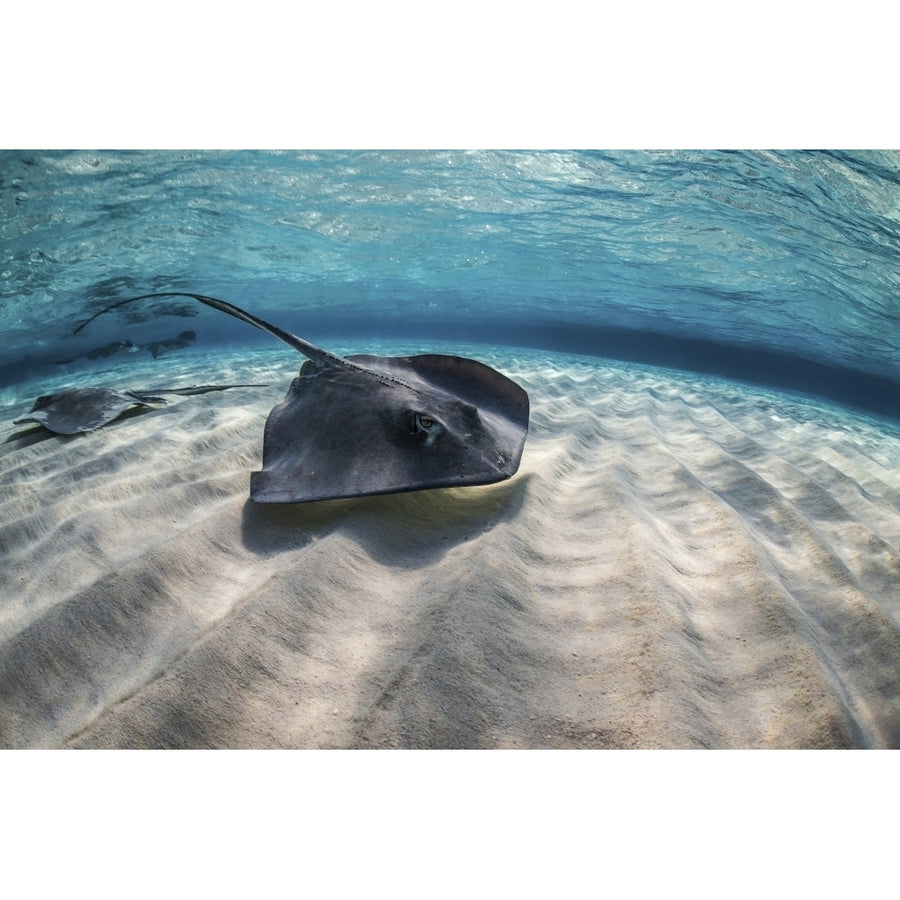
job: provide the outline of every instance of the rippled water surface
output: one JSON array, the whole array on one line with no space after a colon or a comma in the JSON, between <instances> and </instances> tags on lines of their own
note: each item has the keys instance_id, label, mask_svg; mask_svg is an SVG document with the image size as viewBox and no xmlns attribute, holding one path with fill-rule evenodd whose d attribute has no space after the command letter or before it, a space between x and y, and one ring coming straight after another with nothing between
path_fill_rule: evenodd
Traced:
<instances>
[{"instance_id":1,"label":"rippled water surface","mask_svg":"<svg viewBox=\"0 0 900 900\"><path fill-rule=\"evenodd\" d=\"M194 334L176 353L270 339L188 300L148 303L108 313L74 335L77 324L119 299L153 290L191 290L228 299L313 340L398 337L534 346L669 365L809 391L888 414L900 394L900 156L893 152L528 151L364 152L3 151L0 155L0 327L4 336L3 388L89 366L103 348L124 365L159 342Z\"/></svg>"}]
</instances>

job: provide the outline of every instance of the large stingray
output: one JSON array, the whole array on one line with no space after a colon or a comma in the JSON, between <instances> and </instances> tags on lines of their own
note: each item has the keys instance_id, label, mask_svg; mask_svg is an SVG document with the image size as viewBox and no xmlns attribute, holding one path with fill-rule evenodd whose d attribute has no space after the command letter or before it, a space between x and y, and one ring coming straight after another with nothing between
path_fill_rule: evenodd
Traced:
<instances>
[{"instance_id":1,"label":"large stingray","mask_svg":"<svg viewBox=\"0 0 900 900\"><path fill-rule=\"evenodd\" d=\"M121 415L127 409L134 406L147 406L166 403L165 399L155 394L192 395L238 387L262 386L258 385L206 385L169 389L157 389L153 392L121 391L103 387L69 388L51 395L45 395L38 397L28 415L13 421L15 425L34 421L59 434L71 434L82 433L97 429Z\"/></svg>"},{"instance_id":2,"label":"large stingray","mask_svg":"<svg viewBox=\"0 0 900 900\"><path fill-rule=\"evenodd\" d=\"M262 470L251 474L251 498L262 503L290 503L449 487L491 484L511 477L518 469L528 428L529 404L527 393L515 382L481 362L456 356L428 354L405 357L385 357L370 355L337 356L221 300L188 292L165 292L130 298L106 309L153 297L186 296L229 314L274 335L307 357L283 400L271 410L265 426Z\"/></svg>"}]
</instances>

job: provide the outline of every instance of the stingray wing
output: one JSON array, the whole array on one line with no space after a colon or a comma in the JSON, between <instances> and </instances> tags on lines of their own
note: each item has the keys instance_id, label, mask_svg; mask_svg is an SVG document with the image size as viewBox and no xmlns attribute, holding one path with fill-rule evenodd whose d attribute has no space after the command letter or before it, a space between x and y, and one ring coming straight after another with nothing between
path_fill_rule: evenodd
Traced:
<instances>
[{"instance_id":1,"label":"stingray wing","mask_svg":"<svg viewBox=\"0 0 900 900\"><path fill-rule=\"evenodd\" d=\"M300 502L447 487L493 483L510 477L518 468L527 431L529 406L526 392L508 378L479 362L459 357L430 355L407 357L349 356L359 369L306 363L285 397L270 413L265 429L262 471L251 475L251 497L258 502Z\"/></svg>"}]
</instances>

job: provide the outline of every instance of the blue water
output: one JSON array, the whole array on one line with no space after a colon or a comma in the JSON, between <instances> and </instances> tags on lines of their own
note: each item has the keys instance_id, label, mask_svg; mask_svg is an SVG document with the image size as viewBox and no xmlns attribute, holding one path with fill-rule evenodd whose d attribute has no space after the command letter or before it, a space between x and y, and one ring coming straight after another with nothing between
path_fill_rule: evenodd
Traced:
<instances>
[{"instance_id":1,"label":"blue water","mask_svg":"<svg viewBox=\"0 0 900 900\"><path fill-rule=\"evenodd\" d=\"M900 153L881 151L834 152L586 151L308 152L0 151L0 327L4 343L0 389L60 375L59 362L125 340L139 347L194 331L194 342L176 354L273 339L187 300L141 304L105 314L74 336L76 325L116 300L147 291L181 289L219 296L317 342L378 337L534 346L684 368L817 395L883 415L900 416ZM111 357L126 367L135 354Z\"/></svg>"}]
</instances>

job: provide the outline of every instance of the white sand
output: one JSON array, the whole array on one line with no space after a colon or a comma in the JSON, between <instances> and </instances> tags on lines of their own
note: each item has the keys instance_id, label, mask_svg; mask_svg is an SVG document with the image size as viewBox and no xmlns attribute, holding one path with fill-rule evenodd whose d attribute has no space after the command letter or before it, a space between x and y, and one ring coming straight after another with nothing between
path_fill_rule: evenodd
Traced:
<instances>
[{"instance_id":1,"label":"white sand","mask_svg":"<svg viewBox=\"0 0 900 900\"><path fill-rule=\"evenodd\" d=\"M174 399L165 409L124 419L89 435L63 439L11 423L27 406L5 407L0 425L0 747L438 747L721 748L900 747L900 431L820 405L710 380L537 353L464 348L521 381L532 399L531 429L520 471L511 481L486 487L280 507L253 504L248 495L249 473L260 466L264 416L286 391L295 363L283 350L210 375L192 355L178 374L99 382L121 387L268 379L271 386Z\"/></svg>"}]
</instances>

